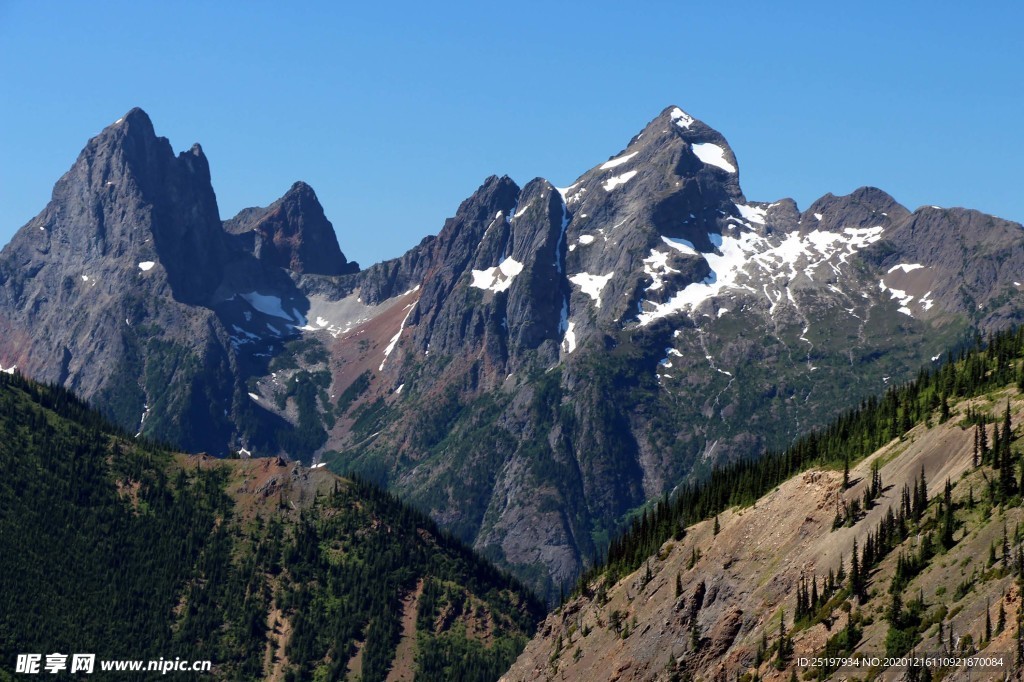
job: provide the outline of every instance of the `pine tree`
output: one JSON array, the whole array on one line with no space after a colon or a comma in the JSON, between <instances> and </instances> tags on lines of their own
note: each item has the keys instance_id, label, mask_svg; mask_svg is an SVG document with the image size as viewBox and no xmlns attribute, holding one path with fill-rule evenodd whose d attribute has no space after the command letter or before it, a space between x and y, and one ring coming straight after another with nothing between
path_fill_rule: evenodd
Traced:
<instances>
[{"instance_id":1,"label":"pine tree","mask_svg":"<svg viewBox=\"0 0 1024 682\"><path fill-rule=\"evenodd\" d=\"M862 597L861 574L861 569L859 561L856 540L854 540L851 558L851 565L850 578L851 590L854 595L858 597Z\"/></svg>"},{"instance_id":2,"label":"pine tree","mask_svg":"<svg viewBox=\"0 0 1024 682\"><path fill-rule=\"evenodd\" d=\"M716 515L714 518L713 531L713 535L716 536L720 533L720 525L718 516Z\"/></svg>"},{"instance_id":3,"label":"pine tree","mask_svg":"<svg viewBox=\"0 0 1024 682\"><path fill-rule=\"evenodd\" d=\"M1018 617L1017 627L1015 635L1016 650L1015 663L1019 668L1024 662L1024 632L1022 632L1020 617Z\"/></svg>"},{"instance_id":4,"label":"pine tree","mask_svg":"<svg viewBox=\"0 0 1024 682\"><path fill-rule=\"evenodd\" d=\"M784 610L780 614L779 638L778 643L776 665L777 669L782 670L785 666L790 654L791 643L785 629L785 614Z\"/></svg>"},{"instance_id":5,"label":"pine tree","mask_svg":"<svg viewBox=\"0 0 1024 682\"><path fill-rule=\"evenodd\" d=\"M1009 446L1012 442L1012 429L1010 405L1009 399L1007 400L1003 422L1003 437L1002 439L1008 452Z\"/></svg>"},{"instance_id":6,"label":"pine tree","mask_svg":"<svg viewBox=\"0 0 1024 682\"><path fill-rule=\"evenodd\" d=\"M1001 458L1002 450L1000 442L1000 434L998 425L994 425L991 449L992 457L992 467L1002 475L1002 463Z\"/></svg>"},{"instance_id":7,"label":"pine tree","mask_svg":"<svg viewBox=\"0 0 1024 682\"><path fill-rule=\"evenodd\" d=\"M977 468L979 464L979 429L978 425L975 425L973 444L972 459L972 467Z\"/></svg>"},{"instance_id":8,"label":"pine tree","mask_svg":"<svg viewBox=\"0 0 1024 682\"><path fill-rule=\"evenodd\" d=\"M979 435L979 448L981 459L981 463L984 464L988 463L988 457L989 453L987 431L987 424L983 421L979 426L980 430Z\"/></svg>"},{"instance_id":9,"label":"pine tree","mask_svg":"<svg viewBox=\"0 0 1024 682\"><path fill-rule=\"evenodd\" d=\"M951 495L952 486L948 477L945 484L943 505L944 509L942 532L940 541L944 547L948 549L953 546L954 523L953 506Z\"/></svg>"}]
</instances>

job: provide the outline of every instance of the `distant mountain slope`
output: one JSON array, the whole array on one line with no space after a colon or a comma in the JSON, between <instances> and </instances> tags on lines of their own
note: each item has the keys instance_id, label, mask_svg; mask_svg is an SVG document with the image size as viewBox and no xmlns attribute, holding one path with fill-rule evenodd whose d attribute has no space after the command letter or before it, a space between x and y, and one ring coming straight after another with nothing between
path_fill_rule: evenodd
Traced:
<instances>
[{"instance_id":1,"label":"distant mountain slope","mask_svg":"<svg viewBox=\"0 0 1024 682\"><path fill-rule=\"evenodd\" d=\"M937 373L898 390L804 439L793 449L748 466L733 466L679 498L644 515L614 547L609 565L585 578L578 592L547 618L533 641L502 680L572 680L793 679L844 679L850 674L888 679L925 679L924 671L880 665L839 670L837 665L799 664L801 658L827 657L946 656L975 652L982 657L1002 657L997 669L954 671L933 663L929 673L940 679L1016 679L1021 671L1021 586L1024 582L1024 457L1019 442L1024 409L1024 332L1005 335ZM687 526L686 520L701 516L705 519ZM871 453L876 438L884 444Z\"/></svg>"},{"instance_id":2,"label":"distant mountain slope","mask_svg":"<svg viewBox=\"0 0 1024 682\"><path fill-rule=\"evenodd\" d=\"M95 653L98 659L159 659L213 660L215 679L310 679L316 676L381 680L401 672L408 679L443 679L455 667L466 679L493 680L513 660L544 611L532 595L442 532L430 521L372 486L278 459L219 460L203 456L174 455L115 430L69 393L0 373L0 499L0 679L9 679L17 653Z\"/></svg>"},{"instance_id":3,"label":"distant mountain slope","mask_svg":"<svg viewBox=\"0 0 1024 682\"><path fill-rule=\"evenodd\" d=\"M74 389L126 429L197 452L279 454L379 480L490 557L554 597L606 544L632 510L717 464L779 448L889 383L906 380L950 346L1024 320L1024 229L1018 224L964 209L923 208L910 212L881 190L865 187L845 196L826 195L801 212L792 200L753 202L742 193L737 158L722 134L676 107L667 107L621 150L562 189L539 177L521 187L507 177L489 177L438 231L399 258L360 269L346 259L312 188L299 181L279 200L221 222L205 157L198 145L176 156L142 111L135 109L89 142L41 214L21 229L0 255L0 365Z\"/></svg>"}]
</instances>

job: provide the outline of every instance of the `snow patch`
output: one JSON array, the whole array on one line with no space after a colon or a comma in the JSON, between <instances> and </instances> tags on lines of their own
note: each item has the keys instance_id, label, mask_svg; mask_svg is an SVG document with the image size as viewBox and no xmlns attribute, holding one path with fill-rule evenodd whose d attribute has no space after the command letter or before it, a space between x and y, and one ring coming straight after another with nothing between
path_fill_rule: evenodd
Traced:
<instances>
[{"instance_id":1,"label":"snow patch","mask_svg":"<svg viewBox=\"0 0 1024 682\"><path fill-rule=\"evenodd\" d=\"M601 170L605 170L614 168L628 162L632 158L637 155L638 152L635 152L607 161L598 168Z\"/></svg>"},{"instance_id":2,"label":"snow patch","mask_svg":"<svg viewBox=\"0 0 1024 682\"><path fill-rule=\"evenodd\" d=\"M740 214L745 220L763 225L765 225L766 209L749 205L739 204L735 204L736 207Z\"/></svg>"},{"instance_id":3,"label":"snow patch","mask_svg":"<svg viewBox=\"0 0 1024 682\"><path fill-rule=\"evenodd\" d=\"M645 274L649 276L652 280L652 284L647 287L646 291L656 291L661 289L664 285L663 277L668 274L680 272L668 265L669 254L652 248L650 255L643 260Z\"/></svg>"},{"instance_id":4,"label":"snow patch","mask_svg":"<svg viewBox=\"0 0 1024 682\"><path fill-rule=\"evenodd\" d=\"M721 146L711 143L696 143L691 145L692 151L704 164L715 166L731 173L737 173L736 169L725 157L725 151Z\"/></svg>"},{"instance_id":5,"label":"snow patch","mask_svg":"<svg viewBox=\"0 0 1024 682\"><path fill-rule=\"evenodd\" d=\"M377 370L382 371L387 359L397 344L407 321L413 310L417 302L407 305L408 310L400 325L399 329L387 346L384 351L384 358Z\"/></svg>"},{"instance_id":6,"label":"snow patch","mask_svg":"<svg viewBox=\"0 0 1024 682\"><path fill-rule=\"evenodd\" d=\"M256 291L238 294L255 310L266 315L301 324L305 324L306 320L302 318L301 314L294 310L290 313L286 312L283 306L282 299L273 295L262 294Z\"/></svg>"},{"instance_id":7,"label":"snow patch","mask_svg":"<svg viewBox=\"0 0 1024 682\"><path fill-rule=\"evenodd\" d=\"M138 262L138 267L144 272L146 272L153 268L156 262L150 261L144 261L139 263Z\"/></svg>"},{"instance_id":8,"label":"snow patch","mask_svg":"<svg viewBox=\"0 0 1024 682\"><path fill-rule=\"evenodd\" d=\"M738 289L758 293L752 286L751 276L760 271L769 277L761 289L768 300L772 314L783 298L782 290L801 273L812 280L818 267L827 264L838 273L834 259L842 263L857 250L880 239L883 227L848 228L841 234L816 230L803 235L791 232L780 239L770 240L753 232L742 232L737 235L721 235L710 232L708 236L718 252L701 254L709 266L710 274L702 281L689 284L662 304L642 300L638 320L641 326L678 312L692 311L702 303L729 289ZM769 283L779 280L778 288L769 292Z\"/></svg>"},{"instance_id":9,"label":"snow patch","mask_svg":"<svg viewBox=\"0 0 1024 682\"><path fill-rule=\"evenodd\" d=\"M670 118L674 124L687 130L694 122L694 119L686 113L677 107L670 112Z\"/></svg>"},{"instance_id":10,"label":"snow patch","mask_svg":"<svg viewBox=\"0 0 1024 682\"><path fill-rule=\"evenodd\" d=\"M516 275L522 272L523 264L508 256L497 266L481 270L471 270L472 280L470 285L476 288L496 292L507 291Z\"/></svg>"},{"instance_id":11,"label":"snow patch","mask_svg":"<svg viewBox=\"0 0 1024 682\"><path fill-rule=\"evenodd\" d=\"M254 401L259 402L260 398L257 394L250 392L249 391L248 396Z\"/></svg>"},{"instance_id":12,"label":"snow patch","mask_svg":"<svg viewBox=\"0 0 1024 682\"><path fill-rule=\"evenodd\" d=\"M0 373L4 373L6 374L13 375L17 367L16 363L9 368L5 368L0 364Z\"/></svg>"},{"instance_id":13,"label":"snow patch","mask_svg":"<svg viewBox=\"0 0 1024 682\"><path fill-rule=\"evenodd\" d=\"M914 300L914 296L908 294L903 290L890 288L885 285L884 280L880 280L879 285L882 292L888 292L891 298L898 301L900 306L897 311L912 317L913 315L909 305Z\"/></svg>"},{"instance_id":14,"label":"snow patch","mask_svg":"<svg viewBox=\"0 0 1024 682\"><path fill-rule=\"evenodd\" d=\"M569 322L564 334L562 344L562 350L567 354L571 354L576 349L577 345L576 337L574 331L575 322Z\"/></svg>"},{"instance_id":15,"label":"snow patch","mask_svg":"<svg viewBox=\"0 0 1024 682\"><path fill-rule=\"evenodd\" d=\"M564 188L555 187L555 189L561 196L564 204L569 204L568 197L571 192L572 193L575 188L579 186L580 183L576 183Z\"/></svg>"},{"instance_id":16,"label":"snow patch","mask_svg":"<svg viewBox=\"0 0 1024 682\"><path fill-rule=\"evenodd\" d=\"M578 240L578 243L584 245L588 245L594 242L595 238L591 235L581 235Z\"/></svg>"},{"instance_id":17,"label":"snow patch","mask_svg":"<svg viewBox=\"0 0 1024 682\"><path fill-rule=\"evenodd\" d=\"M663 236L661 238L664 243L676 250L687 255L699 255L693 243L687 240L680 238L674 238Z\"/></svg>"},{"instance_id":18,"label":"snow patch","mask_svg":"<svg viewBox=\"0 0 1024 682\"><path fill-rule=\"evenodd\" d=\"M920 264L898 264L888 269L888 275L898 270L903 270L903 272L908 273L914 270L920 269L926 267Z\"/></svg>"},{"instance_id":19,"label":"snow patch","mask_svg":"<svg viewBox=\"0 0 1024 682\"><path fill-rule=\"evenodd\" d=\"M398 386L395 390L395 395L397 395L401 394L401 393L404 388L404 383Z\"/></svg>"},{"instance_id":20,"label":"snow patch","mask_svg":"<svg viewBox=\"0 0 1024 682\"><path fill-rule=\"evenodd\" d=\"M823 214L819 213L813 213L814 217L817 221L821 221L823 218Z\"/></svg>"},{"instance_id":21,"label":"snow patch","mask_svg":"<svg viewBox=\"0 0 1024 682\"><path fill-rule=\"evenodd\" d=\"M604 275L593 275L585 272L576 274L569 278L569 281L579 286L582 292L590 296L595 302L596 307L601 307L601 291L614 275L614 271Z\"/></svg>"},{"instance_id":22,"label":"snow patch","mask_svg":"<svg viewBox=\"0 0 1024 682\"><path fill-rule=\"evenodd\" d=\"M615 176L604 182L602 186L606 191L610 191L632 179L637 173L637 171L629 171L618 176Z\"/></svg>"}]
</instances>

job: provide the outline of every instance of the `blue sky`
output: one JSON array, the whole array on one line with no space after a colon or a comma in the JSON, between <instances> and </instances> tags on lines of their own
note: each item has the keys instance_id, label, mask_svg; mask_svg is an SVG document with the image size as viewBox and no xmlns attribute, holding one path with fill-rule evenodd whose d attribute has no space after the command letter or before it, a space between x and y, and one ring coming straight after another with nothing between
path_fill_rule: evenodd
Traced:
<instances>
[{"instance_id":1,"label":"blue sky","mask_svg":"<svg viewBox=\"0 0 1024 682\"><path fill-rule=\"evenodd\" d=\"M72 163L86 140L134 106L143 106L177 151L200 141L210 160L222 216L275 200L298 178L313 185L337 230L343 251L363 264L398 255L440 226L489 174L508 174L521 184L540 175L561 186L615 153L666 105L676 104L724 133L739 159L743 190L751 201L793 196L803 208L824 192L846 193L862 185L878 185L912 208L925 204L966 206L1024 221L1021 162L1024 157L1024 49L1018 33L1024 16L1020 3L886 2L832 3L789 2L511 3L54 2L0 1L0 244L46 205L54 182Z\"/></svg>"}]
</instances>

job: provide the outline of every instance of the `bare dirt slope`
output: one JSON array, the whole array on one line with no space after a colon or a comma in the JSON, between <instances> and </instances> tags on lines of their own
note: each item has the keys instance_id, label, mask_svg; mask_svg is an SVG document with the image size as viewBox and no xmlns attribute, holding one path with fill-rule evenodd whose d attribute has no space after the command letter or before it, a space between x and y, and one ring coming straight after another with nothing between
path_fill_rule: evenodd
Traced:
<instances>
[{"instance_id":1,"label":"bare dirt slope","mask_svg":"<svg viewBox=\"0 0 1024 682\"><path fill-rule=\"evenodd\" d=\"M1011 535L1022 516L1020 507L987 509L981 500L990 471L972 469L973 430L961 426L965 403L943 425L916 427L901 440L894 440L851 470L852 488L842 491L842 471L810 470L789 480L748 508L731 510L719 516L720 532L714 536L712 519L691 527L682 541L666 543L645 566L603 591L598 582L590 586L593 597L574 598L547 618L532 641L502 681L548 680L610 680L731 679L756 673L763 679L790 679L792 666L777 671L766 662L756 667L756 653L763 636L776 642L783 613L787 632L792 630L796 591L801 575L821 577L843 564L849 572L852 543L862 546L891 506L898 507L903 486L912 486L924 467L930 499L940 498L947 478L955 484L953 498L962 508L956 546L934 558L928 568L908 585L905 593L923 595L930 614L946 606L945 619L959 637L970 632L975 643L981 640L987 598L993 628L1002 602L1006 623L1015 623L1020 594L1005 570L987 565L990 544L1000 542L1005 522ZM899 547L872 573L867 604L847 603L864 615L865 627L857 652L883 655L888 624L883 617ZM874 461L879 463L885 493L855 526L832 529L840 496L849 502L862 496ZM830 621L794 631L794 659L821 652L826 640L847 624L849 610L841 606ZM1012 393L1015 426L1024 416L1024 401L1013 391L972 402L996 416ZM1012 626L993 638L988 650L1013 651ZM926 631L920 650L940 651L936 626ZM968 595L953 600L958 585L965 580L975 585ZM980 501L973 510L966 509L969 495ZM906 542L908 552L919 541L913 537ZM690 567L696 551L701 557ZM935 515L935 503L927 511Z\"/></svg>"}]
</instances>

